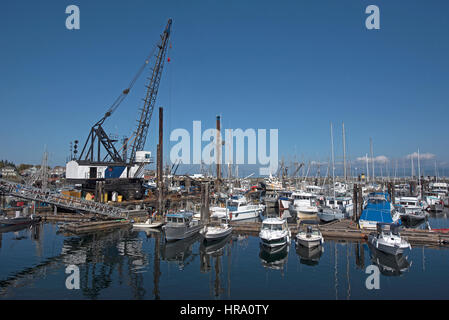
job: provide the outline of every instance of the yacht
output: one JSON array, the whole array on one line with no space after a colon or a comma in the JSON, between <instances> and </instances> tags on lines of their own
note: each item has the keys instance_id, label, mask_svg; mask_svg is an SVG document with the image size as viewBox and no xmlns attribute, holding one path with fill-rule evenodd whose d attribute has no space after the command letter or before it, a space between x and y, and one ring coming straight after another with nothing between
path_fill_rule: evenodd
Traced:
<instances>
[{"instance_id":1,"label":"yacht","mask_svg":"<svg viewBox=\"0 0 449 320\"><path fill-rule=\"evenodd\" d=\"M317 196L311 193L301 192L293 192L292 195L292 202L289 206L289 210L291 213L298 214L300 213L305 214L316 214L318 211L317 200Z\"/></svg>"},{"instance_id":2,"label":"yacht","mask_svg":"<svg viewBox=\"0 0 449 320\"><path fill-rule=\"evenodd\" d=\"M399 233L397 225L389 223L377 223L377 233L371 233L368 237L368 242L375 248L385 253L395 255L403 253L406 248L411 249L411 246L406 240L402 239Z\"/></svg>"},{"instance_id":3,"label":"yacht","mask_svg":"<svg viewBox=\"0 0 449 320\"><path fill-rule=\"evenodd\" d=\"M167 241L171 241L184 239L196 234L204 227L201 221L193 218L193 212L181 210L181 211L174 213L168 213L166 216L166 223L163 227L165 234L165 238Z\"/></svg>"},{"instance_id":4,"label":"yacht","mask_svg":"<svg viewBox=\"0 0 449 320\"><path fill-rule=\"evenodd\" d=\"M230 198L227 202L227 207L217 207L211 208L211 218L217 218L221 219L226 218L230 221L236 221L250 219L258 218L265 208L265 206L261 204L249 204L247 198L243 195L235 195Z\"/></svg>"},{"instance_id":5,"label":"yacht","mask_svg":"<svg viewBox=\"0 0 449 320\"><path fill-rule=\"evenodd\" d=\"M279 218L268 218L263 220L261 230L259 234L260 239L262 245L271 248L284 246L285 244L289 244L291 239L291 233L288 227L287 221Z\"/></svg>"}]
</instances>

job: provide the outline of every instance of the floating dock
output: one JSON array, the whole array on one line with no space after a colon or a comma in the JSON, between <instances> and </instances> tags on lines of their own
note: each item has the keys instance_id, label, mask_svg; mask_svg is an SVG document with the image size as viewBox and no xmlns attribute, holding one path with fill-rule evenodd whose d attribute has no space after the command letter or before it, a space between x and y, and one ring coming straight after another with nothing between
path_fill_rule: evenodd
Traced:
<instances>
[{"instance_id":1,"label":"floating dock","mask_svg":"<svg viewBox=\"0 0 449 320\"><path fill-rule=\"evenodd\" d=\"M344 219L346 220L335 221L318 226L322 234L325 239L342 240L366 240L369 234L374 231L371 230L359 229L356 223L352 220ZM427 230L407 229L407 228L401 231L401 236L413 245L449 245L449 233L437 230ZM243 222L231 223L234 232L256 235L260 232L262 222ZM289 224L289 228L291 231L293 237L298 233L298 224Z\"/></svg>"},{"instance_id":2,"label":"floating dock","mask_svg":"<svg viewBox=\"0 0 449 320\"><path fill-rule=\"evenodd\" d=\"M60 228L64 231L76 234L79 234L95 232L109 230L119 228L126 228L124 227L130 228L132 225L130 221L122 219L124 220L117 220L103 221L91 222L71 223L63 225Z\"/></svg>"}]
</instances>

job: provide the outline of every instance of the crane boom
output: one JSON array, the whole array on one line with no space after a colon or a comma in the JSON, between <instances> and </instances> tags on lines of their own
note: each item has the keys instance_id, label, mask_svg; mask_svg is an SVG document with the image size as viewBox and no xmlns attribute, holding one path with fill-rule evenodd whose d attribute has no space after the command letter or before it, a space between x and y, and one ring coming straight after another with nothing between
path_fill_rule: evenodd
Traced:
<instances>
[{"instance_id":1,"label":"crane boom","mask_svg":"<svg viewBox=\"0 0 449 320\"><path fill-rule=\"evenodd\" d=\"M159 49L156 57L156 61L153 69L152 70L152 75L146 88L147 88L146 95L144 99L144 104L142 108L136 129L134 133L135 138L132 145L130 157L130 163L134 162L136 158L136 152L144 150L144 147L156 99L160 82L169 40L172 22L172 19L169 19L166 28L161 36L161 40L158 46Z\"/></svg>"}]
</instances>

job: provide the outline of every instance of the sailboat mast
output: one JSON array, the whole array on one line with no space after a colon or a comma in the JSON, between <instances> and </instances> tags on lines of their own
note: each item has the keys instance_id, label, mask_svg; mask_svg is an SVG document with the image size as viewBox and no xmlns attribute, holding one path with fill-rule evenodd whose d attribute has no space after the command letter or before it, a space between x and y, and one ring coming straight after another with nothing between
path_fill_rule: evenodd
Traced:
<instances>
[{"instance_id":1,"label":"sailboat mast","mask_svg":"<svg viewBox=\"0 0 449 320\"><path fill-rule=\"evenodd\" d=\"M334 153L333 136L333 132L332 121L330 125L331 140L331 144L332 160L332 175L333 193L334 199L333 204L333 208L335 208L336 197L335 196L335 183L334 178L335 180L335 174Z\"/></svg>"},{"instance_id":2,"label":"sailboat mast","mask_svg":"<svg viewBox=\"0 0 449 320\"><path fill-rule=\"evenodd\" d=\"M346 159L346 151L345 136L345 132L344 121L342 124L343 143L343 149L344 167L344 178L345 184L347 181L347 176Z\"/></svg>"},{"instance_id":3,"label":"sailboat mast","mask_svg":"<svg viewBox=\"0 0 449 320\"><path fill-rule=\"evenodd\" d=\"M418 177L419 185L419 189L420 195L419 193L420 199L422 195L421 184L421 180L420 163L420 158L419 147L418 149Z\"/></svg>"}]
</instances>

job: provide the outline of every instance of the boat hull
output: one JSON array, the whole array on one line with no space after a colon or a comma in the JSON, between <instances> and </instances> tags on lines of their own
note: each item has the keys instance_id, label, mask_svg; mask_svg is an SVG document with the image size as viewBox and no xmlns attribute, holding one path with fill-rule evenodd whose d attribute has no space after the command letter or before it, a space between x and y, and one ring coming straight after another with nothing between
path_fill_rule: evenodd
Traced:
<instances>
[{"instance_id":1,"label":"boat hull","mask_svg":"<svg viewBox=\"0 0 449 320\"><path fill-rule=\"evenodd\" d=\"M200 231L203 226L204 225L200 224L193 226L185 227L187 226L171 226L167 224L167 225L164 226L165 235L165 239L168 241L173 241L185 239L191 236L196 234Z\"/></svg>"},{"instance_id":2,"label":"boat hull","mask_svg":"<svg viewBox=\"0 0 449 320\"><path fill-rule=\"evenodd\" d=\"M206 232L200 232L201 235L205 241L217 241L222 239L226 237L232 233L232 227L231 227L224 230L223 231L223 232L216 233Z\"/></svg>"}]
</instances>

